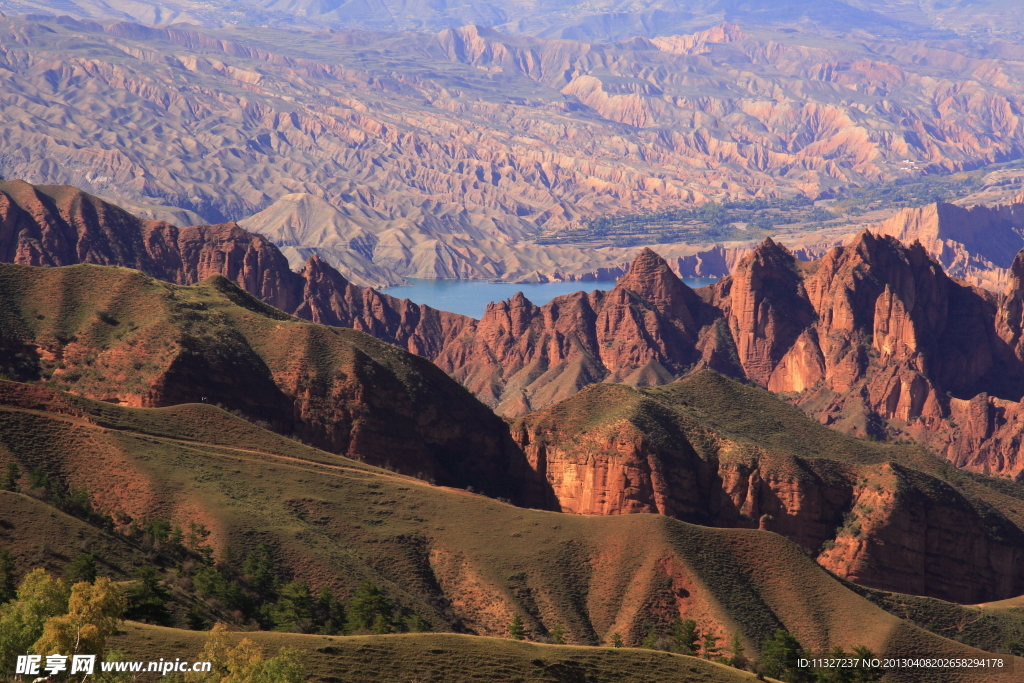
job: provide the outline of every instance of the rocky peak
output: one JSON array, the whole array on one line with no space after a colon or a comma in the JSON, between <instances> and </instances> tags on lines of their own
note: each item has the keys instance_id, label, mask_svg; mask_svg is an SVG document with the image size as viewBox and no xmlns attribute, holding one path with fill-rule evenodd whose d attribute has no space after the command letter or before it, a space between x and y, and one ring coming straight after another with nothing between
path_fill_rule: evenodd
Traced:
<instances>
[{"instance_id":1,"label":"rocky peak","mask_svg":"<svg viewBox=\"0 0 1024 683\"><path fill-rule=\"evenodd\" d=\"M798 338L814 321L816 314L807 297L795 258L786 248L767 238L762 244L738 264L732 276L728 319L741 364L749 377L765 385L769 384L772 373Z\"/></svg>"},{"instance_id":2,"label":"rocky peak","mask_svg":"<svg viewBox=\"0 0 1024 683\"><path fill-rule=\"evenodd\" d=\"M692 308L696 303L698 298L691 288L682 282L663 258L649 248L645 248L635 257L627 272L616 284L615 290L627 290L633 292L661 313L682 322L685 327L692 327L694 323Z\"/></svg>"},{"instance_id":3,"label":"rocky peak","mask_svg":"<svg viewBox=\"0 0 1024 683\"><path fill-rule=\"evenodd\" d=\"M1018 252L1011 265L1009 283L1006 292L1008 296L1019 298L1024 298L1024 249Z\"/></svg>"}]
</instances>

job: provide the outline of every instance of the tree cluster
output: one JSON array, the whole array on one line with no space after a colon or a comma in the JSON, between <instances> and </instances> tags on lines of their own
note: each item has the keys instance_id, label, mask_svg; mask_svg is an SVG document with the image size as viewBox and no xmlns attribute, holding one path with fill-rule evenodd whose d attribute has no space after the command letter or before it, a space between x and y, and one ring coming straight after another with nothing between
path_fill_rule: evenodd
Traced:
<instances>
[{"instance_id":1,"label":"tree cluster","mask_svg":"<svg viewBox=\"0 0 1024 683\"><path fill-rule=\"evenodd\" d=\"M773 636L764 640L761 646L760 658L753 663L753 669L761 678L768 676L789 683L872 683L881 680L884 673L882 669L866 665L860 665L853 667L826 667L816 668L799 666L799 660L855 659L859 662L874 660L876 655L865 646L858 646L848 653L838 646L826 652L816 653L805 650L793 635L780 628Z\"/></svg>"},{"instance_id":2,"label":"tree cluster","mask_svg":"<svg viewBox=\"0 0 1024 683\"><path fill-rule=\"evenodd\" d=\"M362 633L420 632L430 630L429 624L417 614L394 603L372 582L362 582L345 606L327 585L314 594L306 582L298 580L284 581L269 546L262 542L248 554L240 565L234 562L229 553L213 566L202 566L193 573L192 580L198 594L234 616L237 621L255 622L260 628L283 631L332 635Z\"/></svg>"}]
</instances>

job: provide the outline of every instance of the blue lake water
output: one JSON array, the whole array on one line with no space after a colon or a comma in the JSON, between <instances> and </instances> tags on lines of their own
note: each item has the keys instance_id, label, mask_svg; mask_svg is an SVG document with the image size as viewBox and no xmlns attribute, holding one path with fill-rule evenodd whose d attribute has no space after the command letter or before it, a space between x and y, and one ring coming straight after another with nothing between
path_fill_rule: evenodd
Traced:
<instances>
[{"instance_id":1,"label":"blue lake water","mask_svg":"<svg viewBox=\"0 0 1024 683\"><path fill-rule=\"evenodd\" d=\"M566 282L519 284L493 283L483 280L439 279L408 279L412 286L398 286L379 290L395 297L411 300L415 303L428 305L436 309L458 313L480 319L489 303L508 299L521 291L532 302L537 305L545 304L555 297L579 291L609 290L615 286L615 281ZM683 278L692 289L716 282L715 278Z\"/></svg>"}]
</instances>

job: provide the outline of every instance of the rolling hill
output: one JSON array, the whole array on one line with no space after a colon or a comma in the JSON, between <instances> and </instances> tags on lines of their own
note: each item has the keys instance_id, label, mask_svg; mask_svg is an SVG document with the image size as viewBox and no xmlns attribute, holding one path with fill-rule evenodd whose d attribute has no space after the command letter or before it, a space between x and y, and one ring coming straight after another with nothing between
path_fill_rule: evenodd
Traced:
<instances>
[{"instance_id":1,"label":"rolling hill","mask_svg":"<svg viewBox=\"0 0 1024 683\"><path fill-rule=\"evenodd\" d=\"M530 631L540 637L561 623L573 645L599 645L618 631L628 643L638 643L651 623L666 627L675 615L690 617L725 636L738 630L751 651L778 626L791 630L807 648L864 645L887 655L978 655L980 651L940 637L889 614L829 574L793 544L771 531L698 527L662 515L580 516L519 508L469 492L443 488L311 448L264 430L211 405L194 404L165 408L131 408L46 392L38 387L1 382L0 454L24 470L46 470L52 479L87 491L95 507L122 519L159 518L181 523L200 521L211 530L211 545L243 553L263 541L286 576L349 595L360 581L371 579L399 604L423 615L437 630L503 637L513 614L521 614ZM432 645L436 666L481 666L478 656L489 648L516 667L523 651L547 663L563 658L608 669L654 655L608 650L530 650L528 645L438 636L356 639L256 634L266 644L291 642L317 651L317 672L339 671L359 655L363 666L389 658L389 654ZM27 503L1 508L0 544L12 550L21 571L39 563L39 523L29 514L38 504L19 493L0 493ZM124 643L139 652L195 642L199 634L130 626ZM117 531L92 532L92 549L123 569L134 559L116 553ZM989 670L969 678L953 672L944 680L1009 681L1008 676ZM69 551L58 545L46 551L52 567ZM178 567L175 581L189 580L189 569ZM413 663L428 655L409 655Z\"/></svg>"},{"instance_id":2,"label":"rolling hill","mask_svg":"<svg viewBox=\"0 0 1024 683\"><path fill-rule=\"evenodd\" d=\"M0 341L3 371L10 379L47 381L51 386L112 403L139 406L165 406L193 402L213 403L298 439L375 464L456 486L472 486L492 494L544 506L544 492L529 490L529 470L501 420L430 362L357 331L307 323L269 307L218 274L191 288L168 284L129 269L84 265L48 269L5 264L0 267Z\"/></svg>"},{"instance_id":3,"label":"rolling hill","mask_svg":"<svg viewBox=\"0 0 1024 683\"><path fill-rule=\"evenodd\" d=\"M769 529L787 537L834 574L866 586L964 603L1010 598L1024 593L1024 522L1024 487L982 477L966 477L919 446L882 444L842 435L808 419L803 413L765 392L705 370L666 386L635 389L619 385L597 384L558 404L515 420L511 431L536 470L546 476L563 511L591 516L657 512L690 522L713 526Z\"/></svg>"}]
</instances>

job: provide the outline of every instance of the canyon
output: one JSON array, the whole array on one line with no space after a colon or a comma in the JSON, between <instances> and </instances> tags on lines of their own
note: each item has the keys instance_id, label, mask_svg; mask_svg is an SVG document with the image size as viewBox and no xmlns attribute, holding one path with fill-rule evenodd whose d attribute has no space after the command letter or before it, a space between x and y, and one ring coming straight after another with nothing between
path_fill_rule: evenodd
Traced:
<instances>
[{"instance_id":1,"label":"canyon","mask_svg":"<svg viewBox=\"0 0 1024 683\"><path fill-rule=\"evenodd\" d=\"M1021 592L1024 562L1014 549L1024 524L1016 499L983 478L976 480L920 450L926 445L961 469L1015 477L1022 471L1018 440L1024 255L1010 266L1018 279L1005 296L952 281L919 244L906 248L893 237L862 233L856 242L806 263L770 240L740 260L731 275L714 285L691 291L656 253L643 249L612 291L567 295L537 307L521 296L491 306L481 321L431 309L356 286L315 255L295 274L274 244L233 224L181 228L140 218L74 188L30 185L16 181L0 183L0 231L4 265L0 365L4 376L126 406L156 407L206 401L333 453L441 483L504 497L526 506L590 515L654 512L708 526L770 529L784 535L831 572L867 586L963 602L999 599ZM969 545L951 542L966 528L985 530ZM503 422L484 403L515 420ZM796 405L788 408L764 388Z\"/></svg>"},{"instance_id":2,"label":"canyon","mask_svg":"<svg viewBox=\"0 0 1024 683\"><path fill-rule=\"evenodd\" d=\"M981 472L1018 477L1024 469L1014 429L1024 388L1022 260L1010 265L1014 277L1003 295L952 280L919 242L907 248L893 237L863 232L850 244L834 248L817 261L800 261L789 250L769 240L739 260L732 275L695 292L681 282L663 258L643 249L612 291L571 294L537 307L522 296L491 305L481 320L437 310L354 285L319 257L311 256L300 274L291 271L287 259L272 243L233 224L178 229L164 223L142 220L73 188L36 187L12 181L0 186L4 259L27 265L64 265L78 262L139 268L155 277L187 286L217 273L270 305L316 323L357 329L432 361L498 413L512 418L555 404L593 383L617 382L635 386L662 385L703 368L753 382L785 397L821 423L860 437L921 440L958 465Z\"/></svg>"}]
</instances>

